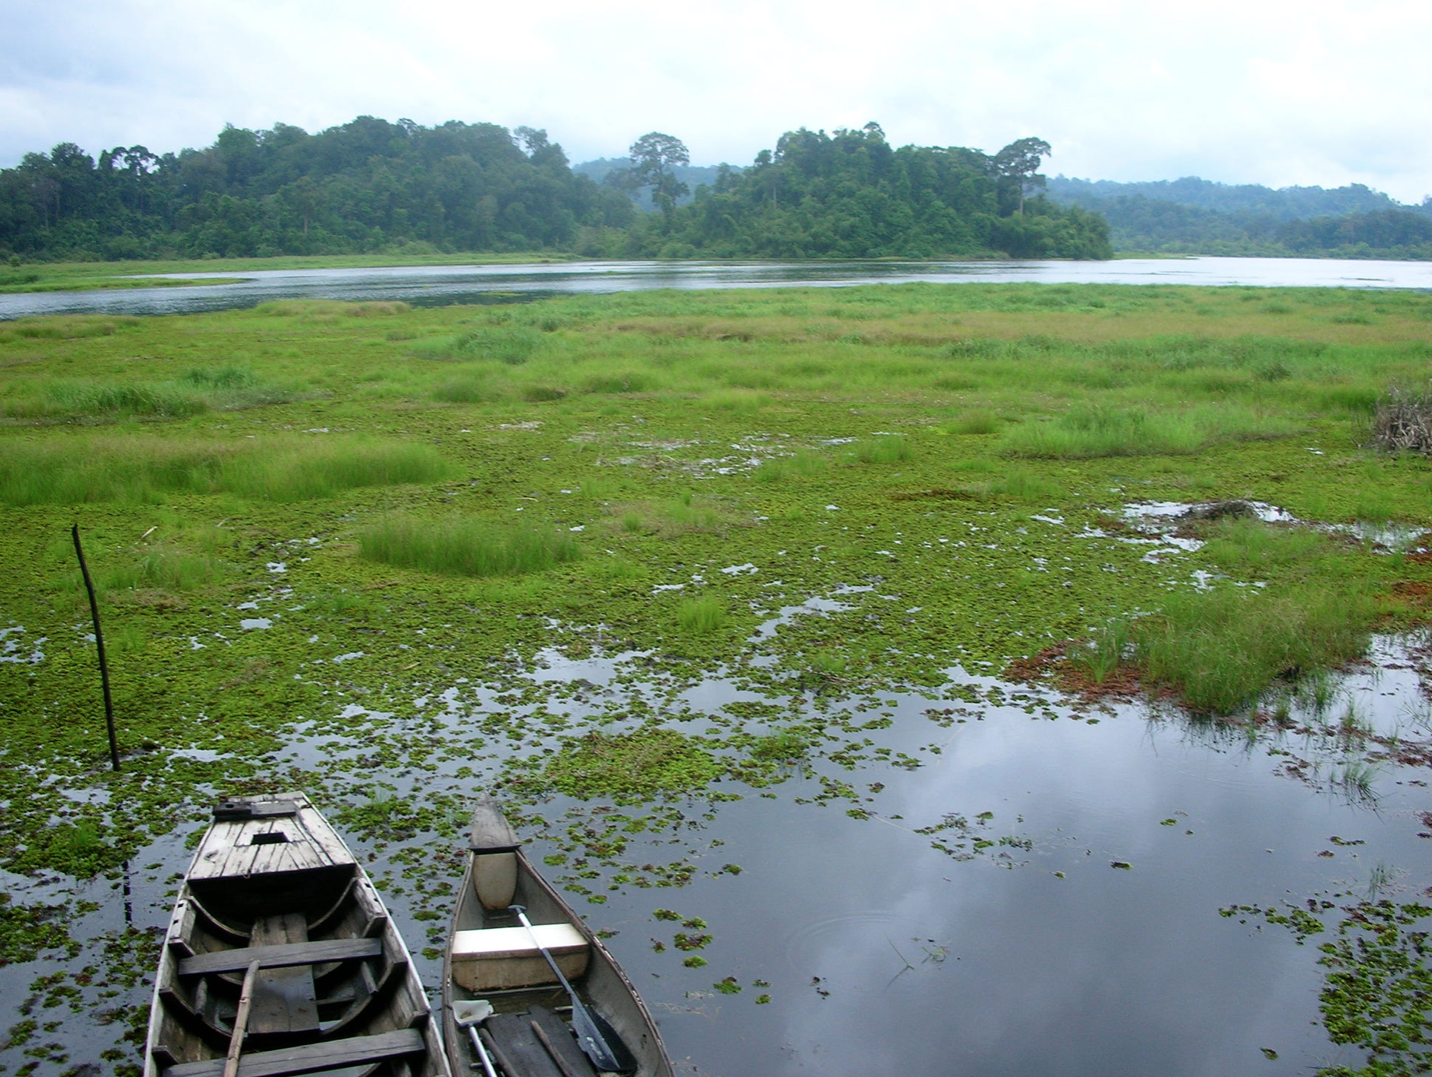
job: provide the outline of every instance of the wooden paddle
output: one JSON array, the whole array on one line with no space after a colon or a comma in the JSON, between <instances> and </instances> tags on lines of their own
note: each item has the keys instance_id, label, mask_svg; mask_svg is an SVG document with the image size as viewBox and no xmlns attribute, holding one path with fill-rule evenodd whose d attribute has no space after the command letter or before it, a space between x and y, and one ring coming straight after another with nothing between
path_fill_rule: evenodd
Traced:
<instances>
[{"instance_id":1,"label":"wooden paddle","mask_svg":"<svg viewBox=\"0 0 1432 1077\"><path fill-rule=\"evenodd\" d=\"M257 958L248 965L243 982L222 1077L237 1077L245 1034L252 1002L253 989L261 964Z\"/></svg>"},{"instance_id":2,"label":"wooden paddle","mask_svg":"<svg viewBox=\"0 0 1432 1077\"><path fill-rule=\"evenodd\" d=\"M626 1073L634 1071L637 1067L636 1061L619 1036L603 1018L585 1005L561 971L552 955L542 945L525 914L525 907L513 904L509 909L514 912L531 937L533 943L545 959L568 994L572 1008L572 1025L579 1046L599 1071Z\"/></svg>"}]
</instances>

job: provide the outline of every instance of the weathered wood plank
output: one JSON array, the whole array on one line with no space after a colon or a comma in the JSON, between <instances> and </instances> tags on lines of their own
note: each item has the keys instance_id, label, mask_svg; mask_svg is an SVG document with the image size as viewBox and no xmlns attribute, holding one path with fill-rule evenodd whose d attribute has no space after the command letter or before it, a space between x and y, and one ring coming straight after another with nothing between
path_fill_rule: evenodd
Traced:
<instances>
[{"instance_id":1,"label":"weathered wood plank","mask_svg":"<svg viewBox=\"0 0 1432 1077\"><path fill-rule=\"evenodd\" d=\"M319 858L318 863L339 864L353 863L353 857L341 840L316 809L307 807L298 814L298 820Z\"/></svg>"},{"instance_id":2,"label":"weathered wood plank","mask_svg":"<svg viewBox=\"0 0 1432 1077\"><path fill-rule=\"evenodd\" d=\"M296 1032L313 1032L319 1028L315 986L312 965L303 964L291 966L263 969L257 977L249 1028L255 1033ZM252 941L256 947L279 946L307 943L307 924L303 915L290 913L258 919L255 923Z\"/></svg>"},{"instance_id":3,"label":"weathered wood plank","mask_svg":"<svg viewBox=\"0 0 1432 1077\"><path fill-rule=\"evenodd\" d=\"M249 962L256 959L267 969L376 957L381 956L383 951L381 938L355 938L266 945L210 952L179 960L178 973L181 977L240 970L247 967Z\"/></svg>"},{"instance_id":4,"label":"weathered wood plank","mask_svg":"<svg viewBox=\"0 0 1432 1077\"><path fill-rule=\"evenodd\" d=\"M535 1010L531 1013L496 1014L484 1022L483 1028L491 1037L506 1070L527 1077L567 1077L561 1063L553 1058L533 1029L533 1021L538 1016ZM547 1012L561 1030L559 1034L567 1040L572 1040L572 1036L559 1019ZM582 1069L574 1069L575 1073L588 1077L596 1077L589 1063ZM541 1025L547 1033L548 1040L552 1039L552 1031ZM562 1062L569 1062L564 1053ZM577 1052L585 1064L586 1059Z\"/></svg>"},{"instance_id":5,"label":"weathered wood plank","mask_svg":"<svg viewBox=\"0 0 1432 1077\"><path fill-rule=\"evenodd\" d=\"M166 936L166 947L172 956L176 959L192 955L194 951L192 941L196 919L196 915L192 903L182 897L176 904Z\"/></svg>"},{"instance_id":6,"label":"weathered wood plank","mask_svg":"<svg viewBox=\"0 0 1432 1077\"><path fill-rule=\"evenodd\" d=\"M396 1058L425 1051L426 1047L422 1031L415 1029L402 1029L371 1036L361 1036L270 1051L248 1053L240 1059L238 1077L287 1077L294 1074L313 1073ZM164 1071L166 1077L222 1077L223 1059L216 1059L173 1066Z\"/></svg>"},{"instance_id":7,"label":"weathered wood plank","mask_svg":"<svg viewBox=\"0 0 1432 1077\"><path fill-rule=\"evenodd\" d=\"M213 814L215 821L224 822L255 818L288 815L292 815L308 802L301 796L293 796L280 799L237 798L222 802L214 807Z\"/></svg>"},{"instance_id":8,"label":"weathered wood plank","mask_svg":"<svg viewBox=\"0 0 1432 1077\"><path fill-rule=\"evenodd\" d=\"M581 1049L571 1029L556 1013L544 1006L534 1006L528 1015L534 1033L558 1064L566 1077L596 1077L596 1072L590 1061Z\"/></svg>"}]
</instances>

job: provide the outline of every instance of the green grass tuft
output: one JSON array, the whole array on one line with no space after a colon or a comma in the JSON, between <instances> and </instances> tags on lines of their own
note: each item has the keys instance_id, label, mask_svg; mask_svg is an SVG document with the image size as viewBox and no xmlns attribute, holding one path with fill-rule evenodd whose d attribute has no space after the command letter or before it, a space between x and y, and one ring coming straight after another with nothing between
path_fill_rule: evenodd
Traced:
<instances>
[{"instance_id":1,"label":"green grass tuft","mask_svg":"<svg viewBox=\"0 0 1432 1077\"><path fill-rule=\"evenodd\" d=\"M436 574L476 577L514 576L543 571L580 557L578 545L571 536L554 531L497 527L471 518L436 520L407 516L393 516L364 531L359 536L360 553L365 559Z\"/></svg>"},{"instance_id":2,"label":"green grass tuft","mask_svg":"<svg viewBox=\"0 0 1432 1077\"><path fill-rule=\"evenodd\" d=\"M726 614L723 604L715 596L705 595L684 600L677 608L677 624L681 631L689 635L706 635L719 631L725 624Z\"/></svg>"},{"instance_id":3,"label":"green grass tuft","mask_svg":"<svg viewBox=\"0 0 1432 1077\"><path fill-rule=\"evenodd\" d=\"M863 464L886 464L902 462L911 459L911 449L906 438L898 436L881 436L873 440L857 443L854 449L853 458Z\"/></svg>"},{"instance_id":4,"label":"green grass tuft","mask_svg":"<svg viewBox=\"0 0 1432 1077\"><path fill-rule=\"evenodd\" d=\"M524 364L545 345L541 331L524 327L502 326L489 326L475 329L457 335L416 340L410 347L413 354L423 358L447 361L489 360L515 366Z\"/></svg>"},{"instance_id":5,"label":"green grass tuft","mask_svg":"<svg viewBox=\"0 0 1432 1077\"><path fill-rule=\"evenodd\" d=\"M260 447L245 441L238 444L187 439L159 440L136 437L79 437L49 443L14 443L0 461L0 504L154 503L171 494L233 493L246 497L282 503L328 497L350 488L437 481L451 473L450 465L430 446L348 439L318 442L283 440Z\"/></svg>"},{"instance_id":6,"label":"green grass tuft","mask_svg":"<svg viewBox=\"0 0 1432 1077\"><path fill-rule=\"evenodd\" d=\"M1008 431L1000 443L1000 451L1015 456L1064 459L1193 453L1210 445L1234 441L1286 436L1296 429L1286 421L1258 416L1248 408L1207 406L1176 412L1150 412L1140 408L1120 408L1104 405L1078 405L1053 421L1025 423Z\"/></svg>"},{"instance_id":7,"label":"green grass tuft","mask_svg":"<svg viewBox=\"0 0 1432 1077\"><path fill-rule=\"evenodd\" d=\"M1317 670L1333 668L1364 653L1375 611L1369 590L1348 585L1333 591L1323 586L1303 585L1285 588L1275 594L1223 585L1207 592L1172 596L1160 613L1136 621L1133 634L1138 665L1148 680L1172 686L1193 709L1227 715L1252 704L1278 679L1292 680Z\"/></svg>"}]
</instances>

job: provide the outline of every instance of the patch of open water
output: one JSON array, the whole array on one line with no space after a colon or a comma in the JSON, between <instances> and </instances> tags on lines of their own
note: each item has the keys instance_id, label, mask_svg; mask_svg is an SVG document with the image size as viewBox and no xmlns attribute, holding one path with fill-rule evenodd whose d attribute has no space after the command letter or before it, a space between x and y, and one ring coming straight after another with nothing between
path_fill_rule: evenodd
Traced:
<instances>
[{"instance_id":1,"label":"patch of open water","mask_svg":"<svg viewBox=\"0 0 1432 1077\"><path fill-rule=\"evenodd\" d=\"M244 279L228 284L0 295L0 321L29 315L68 313L153 314L191 313L248 307L276 299L399 300L422 306L510 301L562 294L619 292L655 289L705 289L849 286L882 283L996 283L1000 282L1225 285L1432 289L1432 266L1425 262L1319 259L1199 257L1171 259L1123 259L1099 262L1062 261L847 263L598 262L512 265L427 266L274 270L173 274L168 279Z\"/></svg>"}]
</instances>

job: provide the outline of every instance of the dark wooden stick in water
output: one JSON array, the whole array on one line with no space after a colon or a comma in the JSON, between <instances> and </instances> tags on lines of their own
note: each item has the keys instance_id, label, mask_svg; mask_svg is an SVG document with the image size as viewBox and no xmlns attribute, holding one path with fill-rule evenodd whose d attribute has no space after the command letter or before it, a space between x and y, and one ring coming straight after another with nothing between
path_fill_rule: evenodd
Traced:
<instances>
[{"instance_id":1,"label":"dark wooden stick in water","mask_svg":"<svg viewBox=\"0 0 1432 1077\"><path fill-rule=\"evenodd\" d=\"M112 699L105 651L95 591L82 549L78 523L72 526L72 538L90 603L100 669L112 768L119 772L120 767L113 713Z\"/></svg>"}]
</instances>

